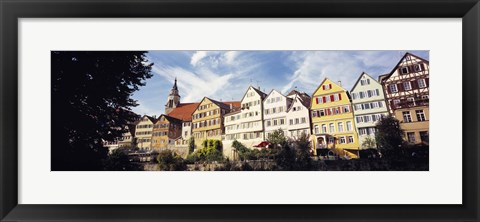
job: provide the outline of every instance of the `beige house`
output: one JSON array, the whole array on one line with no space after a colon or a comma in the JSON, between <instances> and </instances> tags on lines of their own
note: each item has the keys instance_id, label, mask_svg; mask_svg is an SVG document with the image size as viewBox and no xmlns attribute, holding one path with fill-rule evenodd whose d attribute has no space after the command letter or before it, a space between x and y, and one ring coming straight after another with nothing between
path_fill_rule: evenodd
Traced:
<instances>
[{"instance_id":1,"label":"beige house","mask_svg":"<svg viewBox=\"0 0 480 222\"><path fill-rule=\"evenodd\" d=\"M153 128L155 121L156 123L155 117L152 117L145 115L137 122L135 129L135 134L137 146L140 149L146 150L150 150L151 148L151 141Z\"/></svg>"}]
</instances>

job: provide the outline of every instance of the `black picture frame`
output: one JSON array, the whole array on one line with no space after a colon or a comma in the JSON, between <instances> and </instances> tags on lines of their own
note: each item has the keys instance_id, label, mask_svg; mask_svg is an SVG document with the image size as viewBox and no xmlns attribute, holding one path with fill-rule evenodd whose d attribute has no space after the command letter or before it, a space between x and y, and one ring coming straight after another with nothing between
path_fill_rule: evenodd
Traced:
<instances>
[{"instance_id":1,"label":"black picture frame","mask_svg":"<svg viewBox=\"0 0 480 222\"><path fill-rule=\"evenodd\" d=\"M478 140L479 58L480 50L479 46L480 6L477 0L368 0L364 1L348 0L204 0L145 0L141 1L129 0L110 1L76 0L0 0L1 34L0 117L0 217L2 221L148 221L308 221L479 221L479 144ZM332 17L409 18L462 18L463 52L462 78L463 110L463 157L463 205L457 205L22 205L18 204L18 156L17 151L18 141L18 77L17 73L18 55L18 18L76 18L78 17L103 18L164 17L210 17L215 18L238 17L273 18L281 17L292 18ZM461 76L452 74L455 79Z\"/></svg>"}]
</instances>

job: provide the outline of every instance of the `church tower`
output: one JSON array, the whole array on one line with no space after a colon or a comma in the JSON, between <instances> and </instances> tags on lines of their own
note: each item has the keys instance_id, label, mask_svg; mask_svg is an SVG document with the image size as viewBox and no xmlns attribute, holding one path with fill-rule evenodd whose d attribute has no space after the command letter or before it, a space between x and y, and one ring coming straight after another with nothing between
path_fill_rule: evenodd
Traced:
<instances>
[{"instance_id":1,"label":"church tower","mask_svg":"<svg viewBox=\"0 0 480 222\"><path fill-rule=\"evenodd\" d=\"M177 84L177 80L175 77L175 81L173 86L171 90L170 89L170 93L168 96L167 102L165 106L165 114L167 114L167 115L180 104L180 96L178 92Z\"/></svg>"}]
</instances>

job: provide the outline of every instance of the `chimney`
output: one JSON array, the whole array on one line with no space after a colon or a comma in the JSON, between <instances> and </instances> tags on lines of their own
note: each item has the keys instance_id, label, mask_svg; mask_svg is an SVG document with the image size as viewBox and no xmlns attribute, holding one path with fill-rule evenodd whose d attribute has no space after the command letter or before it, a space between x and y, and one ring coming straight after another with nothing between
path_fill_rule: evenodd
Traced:
<instances>
[{"instance_id":1,"label":"chimney","mask_svg":"<svg viewBox=\"0 0 480 222\"><path fill-rule=\"evenodd\" d=\"M338 84L341 88L342 86L342 82L340 81L338 81Z\"/></svg>"},{"instance_id":2,"label":"chimney","mask_svg":"<svg viewBox=\"0 0 480 222\"><path fill-rule=\"evenodd\" d=\"M230 103L229 106L231 111L233 108L233 104Z\"/></svg>"}]
</instances>

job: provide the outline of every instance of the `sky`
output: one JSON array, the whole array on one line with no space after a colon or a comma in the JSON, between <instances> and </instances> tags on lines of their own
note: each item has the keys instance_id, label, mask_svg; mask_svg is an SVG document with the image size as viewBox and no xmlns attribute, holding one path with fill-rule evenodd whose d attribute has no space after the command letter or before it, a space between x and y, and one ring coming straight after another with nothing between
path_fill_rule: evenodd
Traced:
<instances>
[{"instance_id":1,"label":"sky","mask_svg":"<svg viewBox=\"0 0 480 222\"><path fill-rule=\"evenodd\" d=\"M360 74L364 71L376 79L379 75L389 73L399 61L406 52L416 55L429 60L429 51L386 51L381 51L149 51L147 55L150 62L154 63L152 70L153 77L146 80L146 84L133 94L133 99L137 100L139 106L133 108L133 111L140 115L154 115L158 116L163 113L169 92L176 77L182 103L193 102L199 102L204 96L220 101L240 101L250 85L257 87L268 94L273 88L285 94L294 89L311 95L325 77L337 82L340 80L343 88L350 90Z\"/></svg>"}]
</instances>

